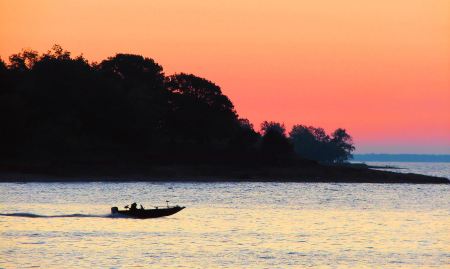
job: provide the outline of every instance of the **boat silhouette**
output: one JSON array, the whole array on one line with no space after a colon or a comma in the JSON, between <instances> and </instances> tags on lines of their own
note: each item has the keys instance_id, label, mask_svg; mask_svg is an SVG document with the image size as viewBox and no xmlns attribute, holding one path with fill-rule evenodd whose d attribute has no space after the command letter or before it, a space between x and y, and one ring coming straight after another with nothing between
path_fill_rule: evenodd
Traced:
<instances>
[{"instance_id":1,"label":"boat silhouette","mask_svg":"<svg viewBox=\"0 0 450 269\"><path fill-rule=\"evenodd\" d=\"M169 206L167 200L167 207L161 208L156 207L152 209L145 209L141 206L138 210L136 203L133 203L130 207L126 205L124 210L119 210L118 207L111 207L111 215L118 215L116 214L124 215L129 217L142 219L153 218L163 217L172 215L186 208L178 205L174 206Z\"/></svg>"}]
</instances>

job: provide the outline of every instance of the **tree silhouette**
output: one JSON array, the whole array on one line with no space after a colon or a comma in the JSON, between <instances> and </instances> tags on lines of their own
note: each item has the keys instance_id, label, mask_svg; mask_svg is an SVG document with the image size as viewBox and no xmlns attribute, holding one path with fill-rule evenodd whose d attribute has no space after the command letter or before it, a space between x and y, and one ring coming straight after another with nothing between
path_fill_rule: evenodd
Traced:
<instances>
[{"instance_id":1,"label":"tree silhouette","mask_svg":"<svg viewBox=\"0 0 450 269\"><path fill-rule=\"evenodd\" d=\"M354 149L351 138L343 129L337 129L332 135L332 137L326 134L322 128L316 128L311 126L299 125L294 125L290 133L289 134L290 138L294 145L294 150L296 154L302 158L330 163L341 163L352 157L351 153Z\"/></svg>"},{"instance_id":2,"label":"tree silhouette","mask_svg":"<svg viewBox=\"0 0 450 269\"><path fill-rule=\"evenodd\" d=\"M104 89L105 91L112 90L112 102L117 105L111 106L105 103L108 113L102 117L109 119L106 128L110 132L116 134L115 141L129 148L142 148L155 150L162 145L158 140L163 139L164 133L164 122L169 110L168 103L168 95L164 87L164 78L163 68L152 59L143 57L139 55L125 54L115 54L117 55L101 62L97 67L103 79L107 84ZM117 118L120 122L114 122Z\"/></svg>"},{"instance_id":3,"label":"tree silhouette","mask_svg":"<svg viewBox=\"0 0 450 269\"><path fill-rule=\"evenodd\" d=\"M31 69L38 59L38 54L36 51L32 50L22 50L22 51L16 54L11 55L9 58L10 64L9 68L15 71L26 71L30 69Z\"/></svg>"},{"instance_id":4,"label":"tree silhouette","mask_svg":"<svg viewBox=\"0 0 450 269\"><path fill-rule=\"evenodd\" d=\"M108 58L108 59L101 62L98 66L101 72L113 78L124 87L130 89L143 87L150 91L158 91L162 90L164 83L164 77L163 68L152 59L142 57L144 56L129 54L116 54L116 56Z\"/></svg>"},{"instance_id":5,"label":"tree silhouette","mask_svg":"<svg viewBox=\"0 0 450 269\"><path fill-rule=\"evenodd\" d=\"M275 122L270 122L264 121L261 125L261 129L263 133L262 139L261 148L262 153L265 160L271 163L280 163L288 161L292 156L292 146L286 136L284 124L282 124Z\"/></svg>"},{"instance_id":6,"label":"tree silhouette","mask_svg":"<svg viewBox=\"0 0 450 269\"><path fill-rule=\"evenodd\" d=\"M349 159L353 158L352 153L355 149L351 136L347 133L345 129L340 128L335 130L332 134L331 144L333 145L334 153L335 151L334 161L340 163L347 161Z\"/></svg>"},{"instance_id":7,"label":"tree silhouette","mask_svg":"<svg viewBox=\"0 0 450 269\"><path fill-rule=\"evenodd\" d=\"M6 76L7 68L5 63L0 57L0 77L3 78Z\"/></svg>"},{"instance_id":8,"label":"tree silhouette","mask_svg":"<svg viewBox=\"0 0 450 269\"><path fill-rule=\"evenodd\" d=\"M294 126L287 138L284 125L276 122L262 122L261 134L255 131L249 120L239 118L231 101L214 82L194 75L182 73L166 76L162 67L152 59L132 54L117 54L98 63L90 63L81 55L76 57L58 45L40 55L35 50L24 50L10 56L8 65L0 58L0 159L25 163L46 162L120 162L152 164L159 163L225 163L276 164L291 163L294 159L294 151L297 157L328 162L343 162L350 158L354 148L351 138L344 129L338 129L329 136L323 129L298 125Z\"/></svg>"},{"instance_id":9,"label":"tree silhouette","mask_svg":"<svg viewBox=\"0 0 450 269\"><path fill-rule=\"evenodd\" d=\"M168 124L170 133L174 141L188 145L193 143L197 147L220 147L226 145L233 134L239 126L237 116L232 103L226 96L222 94L220 87L210 81L191 74L186 74L182 73L174 75L168 77L166 81L167 90L171 93L170 98L171 109Z\"/></svg>"},{"instance_id":10,"label":"tree silhouette","mask_svg":"<svg viewBox=\"0 0 450 269\"><path fill-rule=\"evenodd\" d=\"M258 142L261 138L260 134L255 131L253 127L253 126L248 119L239 119L238 122L239 122L239 126L238 131L235 135L232 142L232 146L240 151L245 152L253 151L257 148L257 144Z\"/></svg>"}]
</instances>

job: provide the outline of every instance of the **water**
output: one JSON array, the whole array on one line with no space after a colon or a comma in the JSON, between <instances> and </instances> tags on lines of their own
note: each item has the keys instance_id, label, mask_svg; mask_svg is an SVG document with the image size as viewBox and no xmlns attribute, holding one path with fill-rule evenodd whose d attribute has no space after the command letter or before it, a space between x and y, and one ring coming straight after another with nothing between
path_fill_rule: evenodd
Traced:
<instances>
[{"instance_id":1,"label":"water","mask_svg":"<svg viewBox=\"0 0 450 269\"><path fill-rule=\"evenodd\" d=\"M379 169L384 170L405 173L415 173L443 177L450 179L450 162L365 162L366 164L376 166L387 166L400 168L402 169Z\"/></svg>"},{"instance_id":2,"label":"water","mask_svg":"<svg viewBox=\"0 0 450 269\"><path fill-rule=\"evenodd\" d=\"M363 267L388 268L448 268L450 261L450 186L445 185L269 183L106 183L30 183L26 184L4 183L0 186L0 268L136 268L178 267L183 268L293 268L316 267L347 268ZM109 210L112 205L122 206L135 200L149 206L164 206L165 200L188 207L182 211L167 218L141 220L111 217Z\"/></svg>"}]
</instances>

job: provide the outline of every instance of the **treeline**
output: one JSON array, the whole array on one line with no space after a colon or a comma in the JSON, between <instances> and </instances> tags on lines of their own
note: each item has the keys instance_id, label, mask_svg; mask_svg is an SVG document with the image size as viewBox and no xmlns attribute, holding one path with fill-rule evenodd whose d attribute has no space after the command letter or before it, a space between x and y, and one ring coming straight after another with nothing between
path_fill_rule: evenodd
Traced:
<instances>
[{"instance_id":1,"label":"treeline","mask_svg":"<svg viewBox=\"0 0 450 269\"><path fill-rule=\"evenodd\" d=\"M119 54L97 63L90 63L82 56L72 57L71 53L56 45L49 51L40 55L36 51L26 50L10 56L8 64L0 59L0 147L2 160L53 160L64 161L75 160L98 161L114 159L155 163L193 163L236 162L282 164L307 159L331 163L340 163L349 159L354 148L351 138L343 128L328 135L320 128L297 125L287 134L284 125L274 122L263 122L261 132L257 132L248 120L239 118L230 99L223 94L219 86L206 79L183 73L166 76L161 66L153 60L139 55Z\"/></svg>"}]
</instances>

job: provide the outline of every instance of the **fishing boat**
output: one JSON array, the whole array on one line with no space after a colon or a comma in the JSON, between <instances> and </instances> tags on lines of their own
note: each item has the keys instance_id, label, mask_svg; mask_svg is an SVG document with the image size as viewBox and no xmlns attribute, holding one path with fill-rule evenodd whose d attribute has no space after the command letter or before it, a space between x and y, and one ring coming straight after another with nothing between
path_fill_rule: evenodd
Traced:
<instances>
[{"instance_id":1,"label":"fishing boat","mask_svg":"<svg viewBox=\"0 0 450 269\"><path fill-rule=\"evenodd\" d=\"M130 206L125 206L123 210L119 210L118 207L111 207L111 215L124 215L129 217L142 219L153 218L163 217L172 215L186 208L178 205L174 206L169 206L167 203L167 207L160 208L156 207L151 209L144 209L141 204L141 208L137 208L137 204L135 202Z\"/></svg>"}]
</instances>

